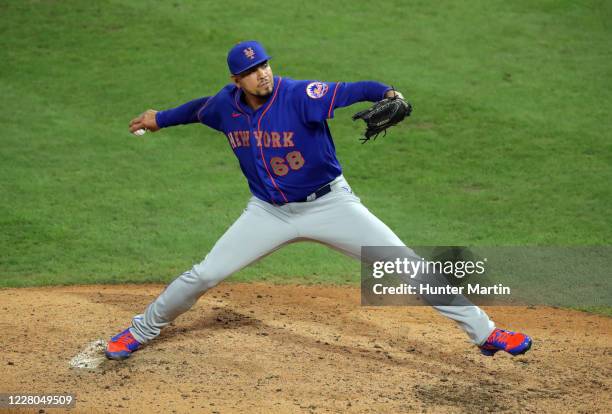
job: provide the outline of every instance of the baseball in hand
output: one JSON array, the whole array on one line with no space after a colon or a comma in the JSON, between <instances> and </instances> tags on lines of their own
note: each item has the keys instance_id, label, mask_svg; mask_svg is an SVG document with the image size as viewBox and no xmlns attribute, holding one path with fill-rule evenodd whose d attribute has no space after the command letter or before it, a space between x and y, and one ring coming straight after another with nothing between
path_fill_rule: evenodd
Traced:
<instances>
[{"instance_id":1,"label":"baseball in hand","mask_svg":"<svg viewBox=\"0 0 612 414\"><path fill-rule=\"evenodd\" d=\"M135 131L134 130L133 134L139 136L145 135L146 131L145 129L139 129Z\"/></svg>"}]
</instances>

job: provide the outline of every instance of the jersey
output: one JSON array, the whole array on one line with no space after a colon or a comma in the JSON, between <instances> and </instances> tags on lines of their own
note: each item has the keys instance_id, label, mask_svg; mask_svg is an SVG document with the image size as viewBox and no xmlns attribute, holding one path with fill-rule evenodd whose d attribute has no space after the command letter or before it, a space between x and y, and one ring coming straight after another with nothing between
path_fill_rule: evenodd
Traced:
<instances>
[{"instance_id":1,"label":"jersey","mask_svg":"<svg viewBox=\"0 0 612 414\"><path fill-rule=\"evenodd\" d=\"M369 81L349 83L335 82L303 81L274 76L274 88L267 102L255 111L244 102L242 90L233 84L227 85L213 96L200 98L173 109L157 112L156 119L160 128L181 124L200 122L224 134L237 159L253 195L262 200L277 205L304 200L309 195L342 174L327 120L333 118L335 109L363 101L375 102L383 98L385 93L392 88L381 83Z\"/></svg>"}]
</instances>

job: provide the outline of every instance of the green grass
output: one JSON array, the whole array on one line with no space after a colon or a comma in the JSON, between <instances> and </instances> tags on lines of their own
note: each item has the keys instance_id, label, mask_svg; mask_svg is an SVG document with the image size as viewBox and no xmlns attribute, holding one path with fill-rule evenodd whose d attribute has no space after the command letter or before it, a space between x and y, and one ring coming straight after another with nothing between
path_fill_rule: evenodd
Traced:
<instances>
[{"instance_id":1,"label":"green grass","mask_svg":"<svg viewBox=\"0 0 612 414\"><path fill-rule=\"evenodd\" d=\"M367 104L338 110L331 127L346 176L366 205L410 245L610 245L612 241L612 4L606 1L424 1L368 3L340 2L252 2L46 1L6 0L0 3L0 183L0 287L51 284L168 281L201 259L242 210L250 194L225 137L200 125L179 127L137 139L127 134L127 122L148 107L164 109L219 90L228 80L224 54L238 40L257 38L269 48L275 73L295 78L351 81L374 79L396 86L415 104L414 117L375 143L361 146L357 140L362 127L350 121L351 114ZM233 280L257 280L347 283L358 281L360 265L318 245L297 244L284 249L234 276Z\"/></svg>"}]
</instances>

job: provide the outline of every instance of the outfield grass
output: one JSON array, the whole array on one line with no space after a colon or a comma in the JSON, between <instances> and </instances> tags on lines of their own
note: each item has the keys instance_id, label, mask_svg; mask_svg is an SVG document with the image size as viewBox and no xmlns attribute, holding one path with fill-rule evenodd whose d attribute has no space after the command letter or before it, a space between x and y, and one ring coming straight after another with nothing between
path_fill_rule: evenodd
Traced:
<instances>
[{"instance_id":1,"label":"outfield grass","mask_svg":"<svg viewBox=\"0 0 612 414\"><path fill-rule=\"evenodd\" d=\"M228 81L224 54L237 41L255 37L267 46L275 73L292 78L353 81L373 78L396 86L415 104L414 117L375 143L360 145L357 139L362 126L352 123L350 115L365 104L339 110L330 125L346 176L365 204L410 245L610 245L612 241L612 3L596 1L422 1L369 3L339 2L252 2L46 1L6 0L0 3L0 193L0 286L24 286L61 283L166 282L200 260L243 209L250 193L225 137L200 125L185 126L138 138L128 135L127 122L148 107L163 109L218 90ZM359 279L359 264L317 245L299 244L284 249L234 276L234 280L262 280L348 283Z\"/></svg>"}]
</instances>

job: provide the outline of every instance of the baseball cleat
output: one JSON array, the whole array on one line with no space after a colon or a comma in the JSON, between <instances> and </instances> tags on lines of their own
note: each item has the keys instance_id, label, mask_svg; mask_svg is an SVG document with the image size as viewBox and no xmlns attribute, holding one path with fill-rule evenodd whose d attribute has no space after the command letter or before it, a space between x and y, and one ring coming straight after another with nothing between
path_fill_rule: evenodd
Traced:
<instances>
[{"instance_id":1,"label":"baseball cleat","mask_svg":"<svg viewBox=\"0 0 612 414\"><path fill-rule=\"evenodd\" d=\"M488 356L492 356L497 352L501 350L509 353L514 356L526 353L532 347L532 339L528 336L524 334L500 329L496 328L490 335L484 344L479 347L483 355Z\"/></svg>"},{"instance_id":2,"label":"baseball cleat","mask_svg":"<svg viewBox=\"0 0 612 414\"><path fill-rule=\"evenodd\" d=\"M107 344L105 352L107 359L122 360L130 357L132 353L139 349L142 344L135 339L128 328L122 332L111 338L111 339Z\"/></svg>"}]
</instances>

